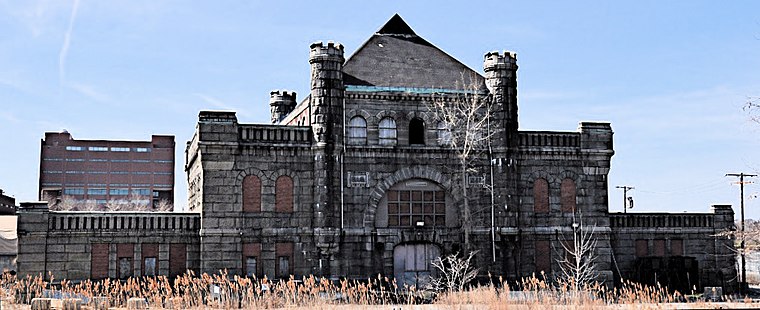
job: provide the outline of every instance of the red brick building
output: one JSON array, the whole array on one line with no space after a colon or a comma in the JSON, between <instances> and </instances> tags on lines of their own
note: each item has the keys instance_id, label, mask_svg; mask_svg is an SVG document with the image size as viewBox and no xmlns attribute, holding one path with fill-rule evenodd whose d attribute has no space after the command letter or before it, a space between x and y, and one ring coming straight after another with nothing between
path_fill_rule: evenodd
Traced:
<instances>
[{"instance_id":1,"label":"red brick building","mask_svg":"<svg viewBox=\"0 0 760 310\"><path fill-rule=\"evenodd\" d=\"M46 132L41 144L39 187L39 199L48 202L52 209L127 210L152 209L160 205L173 204L174 192L174 177L175 145L174 136L166 135L153 135L149 141L77 140L72 138L70 133L64 132Z\"/></svg>"}]
</instances>

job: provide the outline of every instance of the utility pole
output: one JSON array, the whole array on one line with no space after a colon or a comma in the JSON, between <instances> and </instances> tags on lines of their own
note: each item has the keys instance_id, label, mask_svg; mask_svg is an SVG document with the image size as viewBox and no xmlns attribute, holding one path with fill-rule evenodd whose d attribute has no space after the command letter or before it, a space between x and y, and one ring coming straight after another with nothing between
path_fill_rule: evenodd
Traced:
<instances>
[{"instance_id":1,"label":"utility pole","mask_svg":"<svg viewBox=\"0 0 760 310\"><path fill-rule=\"evenodd\" d=\"M636 189L635 188L631 186L627 186L623 185L625 186L616 186L616 188L621 189L623 189L624 193L623 205L624 213L627 213L627 192L630 190Z\"/></svg>"},{"instance_id":2,"label":"utility pole","mask_svg":"<svg viewBox=\"0 0 760 310\"><path fill-rule=\"evenodd\" d=\"M739 177L739 181L735 183L740 184L740 195L741 217L741 245L740 243L741 251L741 263L742 267L741 284L740 288L743 293L746 292L746 288L747 284L746 280L745 241L745 218L744 213L744 184L748 184L753 183L749 181L745 182L744 179L746 177L754 177L758 176L754 174L736 173L730 173L725 176Z\"/></svg>"}]
</instances>

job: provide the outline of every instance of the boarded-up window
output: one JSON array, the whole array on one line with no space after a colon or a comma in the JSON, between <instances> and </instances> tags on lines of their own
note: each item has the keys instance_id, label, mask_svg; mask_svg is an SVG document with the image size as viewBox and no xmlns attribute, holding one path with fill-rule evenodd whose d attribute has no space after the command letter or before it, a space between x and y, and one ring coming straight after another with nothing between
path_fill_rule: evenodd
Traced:
<instances>
[{"instance_id":1,"label":"boarded-up window","mask_svg":"<svg viewBox=\"0 0 760 310\"><path fill-rule=\"evenodd\" d=\"M156 257L145 257L143 258L144 264L143 275L146 276L155 276L156 274L156 265L157 261Z\"/></svg>"},{"instance_id":2,"label":"boarded-up window","mask_svg":"<svg viewBox=\"0 0 760 310\"><path fill-rule=\"evenodd\" d=\"M130 244L117 244L117 276L121 279L125 279L133 276L133 268L134 248L134 244L128 243Z\"/></svg>"},{"instance_id":3,"label":"boarded-up window","mask_svg":"<svg viewBox=\"0 0 760 310\"><path fill-rule=\"evenodd\" d=\"M255 256L248 256L250 257L246 257L245 264L246 276L250 277L254 277L257 276L258 264L257 257Z\"/></svg>"},{"instance_id":4,"label":"boarded-up window","mask_svg":"<svg viewBox=\"0 0 760 310\"><path fill-rule=\"evenodd\" d=\"M442 121L439 121L436 128L437 133L437 137L438 143L441 146L446 146L451 145L452 139L451 132L448 127L446 123Z\"/></svg>"},{"instance_id":5,"label":"boarded-up window","mask_svg":"<svg viewBox=\"0 0 760 310\"><path fill-rule=\"evenodd\" d=\"M348 139L347 143L353 145L366 145L367 139L367 127L366 120L360 116L356 116L350 119L347 130L348 132Z\"/></svg>"},{"instance_id":6,"label":"boarded-up window","mask_svg":"<svg viewBox=\"0 0 760 310\"><path fill-rule=\"evenodd\" d=\"M639 239L635 241L635 253L636 257L645 257L649 255L648 246L648 240L640 239Z\"/></svg>"},{"instance_id":7,"label":"boarded-up window","mask_svg":"<svg viewBox=\"0 0 760 310\"><path fill-rule=\"evenodd\" d=\"M261 243L243 243L243 254L244 272L247 276L251 277L255 275L257 276L261 274L259 267L259 259L261 252Z\"/></svg>"},{"instance_id":8,"label":"boarded-up window","mask_svg":"<svg viewBox=\"0 0 760 310\"><path fill-rule=\"evenodd\" d=\"M292 274L293 248L293 243L286 242L284 243L276 243L275 248L275 253L277 258L276 267L275 273L277 278L284 278L288 277Z\"/></svg>"},{"instance_id":9,"label":"boarded-up window","mask_svg":"<svg viewBox=\"0 0 760 310\"><path fill-rule=\"evenodd\" d=\"M653 243L654 249L653 248L655 257L656 256L661 256L659 257L665 256L666 250L666 243L664 239L655 239Z\"/></svg>"},{"instance_id":10,"label":"boarded-up window","mask_svg":"<svg viewBox=\"0 0 760 310\"><path fill-rule=\"evenodd\" d=\"M535 243L535 254L536 276L538 277L542 271L548 276L551 272L551 250L550 241L546 240L537 240Z\"/></svg>"},{"instance_id":11,"label":"boarded-up window","mask_svg":"<svg viewBox=\"0 0 760 310\"><path fill-rule=\"evenodd\" d=\"M409 126L409 144L412 145L414 144L423 145L425 144L425 126L423 120L419 118L415 118L410 121Z\"/></svg>"},{"instance_id":12,"label":"boarded-up window","mask_svg":"<svg viewBox=\"0 0 760 310\"><path fill-rule=\"evenodd\" d=\"M396 145L397 137L397 128L395 120L389 117L386 117L381 120L379 124L379 145Z\"/></svg>"},{"instance_id":13,"label":"boarded-up window","mask_svg":"<svg viewBox=\"0 0 760 310\"><path fill-rule=\"evenodd\" d=\"M684 254L684 249L683 240L681 239L674 239L672 240L671 241L671 255L676 256L683 256Z\"/></svg>"},{"instance_id":14,"label":"boarded-up window","mask_svg":"<svg viewBox=\"0 0 760 310\"><path fill-rule=\"evenodd\" d=\"M574 212L576 208L576 185L573 179L566 178L562 180L561 187L561 212Z\"/></svg>"},{"instance_id":15,"label":"boarded-up window","mask_svg":"<svg viewBox=\"0 0 760 310\"><path fill-rule=\"evenodd\" d=\"M173 277L181 275L185 273L187 269L186 263L187 261L186 244L170 244L169 263L170 268L169 273L170 277Z\"/></svg>"},{"instance_id":16,"label":"boarded-up window","mask_svg":"<svg viewBox=\"0 0 760 310\"><path fill-rule=\"evenodd\" d=\"M105 243L95 243L91 245L91 277L93 280L98 279L103 279L108 278L109 260L109 244Z\"/></svg>"},{"instance_id":17,"label":"boarded-up window","mask_svg":"<svg viewBox=\"0 0 760 310\"><path fill-rule=\"evenodd\" d=\"M549 197L548 182L544 178L539 178L534 181L533 191L534 197L534 213L549 213Z\"/></svg>"},{"instance_id":18,"label":"boarded-up window","mask_svg":"<svg viewBox=\"0 0 760 310\"><path fill-rule=\"evenodd\" d=\"M288 176L284 175L279 177L276 181L275 196L275 212L293 212L293 180Z\"/></svg>"},{"instance_id":19,"label":"boarded-up window","mask_svg":"<svg viewBox=\"0 0 760 310\"><path fill-rule=\"evenodd\" d=\"M154 243L146 243L141 245L141 256L143 260L142 268L144 276L155 276L157 269L156 270L159 245Z\"/></svg>"},{"instance_id":20,"label":"boarded-up window","mask_svg":"<svg viewBox=\"0 0 760 310\"><path fill-rule=\"evenodd\" d=\"M260 180L257 176L253 175L247 175L243 180L243 212L261 212L261 184Z\"/></svg>"}]
</instances>

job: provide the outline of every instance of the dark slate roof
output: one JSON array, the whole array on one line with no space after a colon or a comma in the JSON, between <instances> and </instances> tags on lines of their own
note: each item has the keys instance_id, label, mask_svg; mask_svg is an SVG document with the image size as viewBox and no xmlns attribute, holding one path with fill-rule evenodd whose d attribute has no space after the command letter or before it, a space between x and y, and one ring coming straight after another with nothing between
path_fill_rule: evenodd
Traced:
<instances>
[{"instance_id":1,"label":"dark slate roof","mask_svg":"<svg viewBox=\"0 0 760 310\"><path fill-rule=\"evenodd\" d=\"M484 78L479 74L416 34L397 13L351 56L344 65L344 81L346 85L404 88L437 89L463 89L463 76L466 84L471 83L470 79L474 77L475 83L484 89Z\"/></svg>"}]
</instances>

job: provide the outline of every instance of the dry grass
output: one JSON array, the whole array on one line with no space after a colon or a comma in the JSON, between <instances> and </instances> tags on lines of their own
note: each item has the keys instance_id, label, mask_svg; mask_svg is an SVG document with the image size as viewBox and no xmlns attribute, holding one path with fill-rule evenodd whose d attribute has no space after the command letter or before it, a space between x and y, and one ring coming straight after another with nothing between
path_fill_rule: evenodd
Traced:
<instances>
[{"instance_id":1,"label":"dry grass","mask_svg":"<svg viewBox=\"0 0 760 310\"><path fill-rule=\"evenodd\" d=\"M527 278L517 285L520 289L511 290L506 282L499 280L485 285L475 286L461 292L444 292L436 294L432 292L399 287L394 281L384 277L379 277L362 281L350 280L332 281L308 276L298 281L294 279L272 281L266 278L248 278L228 275L224 272L217 275L204 274L197 276L190 272L173 280L163 276L129 279L125 281L109 280L74 283L64 280L53 285L39 277L18 278L6 276L0 281L3 306L27 306L33 298L53 296L74 297L90 300L94 297L108 297L112 307L125 307L129 298L145 298L151 308L171 308L175 309L210 308L230 309L235 308L260 309L294 308L309 309L349 309L373 307L384 309L493 309L544 309L548 307L566 309L607 308L629 308L646 309L677 308L684 299L679 293L669 293L663 287L649 287L629 282L619 288L609 289L605 286L596 284L579 291L571 291L572 283L549 284L535 277ZM690 303L689 308L712 308L706 303Z\"/></svg>"}]
</instances>

